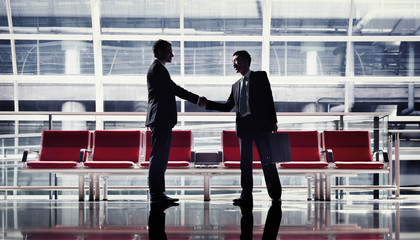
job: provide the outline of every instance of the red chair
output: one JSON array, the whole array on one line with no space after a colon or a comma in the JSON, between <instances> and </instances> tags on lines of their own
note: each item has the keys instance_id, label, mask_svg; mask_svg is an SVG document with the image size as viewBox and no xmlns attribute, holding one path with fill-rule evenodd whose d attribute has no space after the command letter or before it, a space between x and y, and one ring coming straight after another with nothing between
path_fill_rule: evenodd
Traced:
<instances>
[{"instance_id":1,"label":"red chair","mask_svg":"<svg viewBox=\"0 0 420 240\"><path fill-rule=\"evenodd\" d=\"M141 135L140 130L126 131L96 130L93 137L92 160L84 163L84 167L95 168L130 168L135 167L138 162L140 157Z\"/></svg>"},{"instance_id":2,"label":"red chair","mask_svg":"<svg viewBox=\"0 0 420 240\"><path fill-rule=\"evenodd\" d=\"M328 161L333 163L337 168L354 169L366 169L383 168L385 163L374 161L371 152L369 133L368 131L324 131L322 135L323 137L323 145L325 149L333 153L328 155L329 157ZM387 153L383 152L385 162L389 161L388 160Z\"/></svg>"},{"instance_id":3,"label":"red chair","mask_svg":"<svg viewBox=\"0 0 420 240\"><path fill-rule=\"evenodd\" d=\"M386 238L382 235L378 234L348 234L346 235L340 235L336 237L336 240L362 240L360 239L367 240L382 240Z\"/></svg>"},{"instance_id":4,"label":"red chair","mask_svg":"<svg viewBox=\"0 0 420 240\"><path fill-rule=\"evenodd\" d=\"M84 153L81 149L89 149L90 135L89 131L65 131L47 130L42 133L41 147L38 159L35 161L27 161L28 153L33 150L25 150L23 154L22 162L26 163L26 166L30 168L74 168L78 166L79 161L82 162L86 159Z\"/></svg>"},{"instance_id":5,"label":"red chair","mask_svg":"<svg viewBox=\"0 0 420 240\"><path fill-rule=\"evenodd\" d=\"M177 168L182 167L188 167L190 166L192 151L192 145L193 139L191 130L173 130L172 133L171 144L169 158L167 167L173 167ZM152 144L151 143L151 132L149 129L146 133L146 150L145 157L144 161L139 164L143 167L148 167L150 163L150 156Z\"/></svg>"},{"instance_id":6,"label":"red chair","mask_svg":"<svg viewBox=\"0 0 420 240\"><path fill-rule=\"evenodd\" d=\"M328 162L324 161L321 161L320 154L319 135L317 131L279 131L282 133L288 133L289 137L291 151L292 161L290 162L284 162L280 164L280 167L285 168L324 168L328 167Z\"/></svg>"},{"instance_id":7,"label":"red chair","mask_svg":"<svg viewBox=\"0 0 420 240\"><path fill-rule=\"evenodd\" d=\"M239 140L236 134L236 131L230 131L224 130L222 133L222 153L221 151L222 156L222 160L225 167L232 168L240 168L240 151ZM262 168L261 162L258 153L258 152L256 147L254 143L253 150L253 168Z\"/></svg>"}]
</instances>

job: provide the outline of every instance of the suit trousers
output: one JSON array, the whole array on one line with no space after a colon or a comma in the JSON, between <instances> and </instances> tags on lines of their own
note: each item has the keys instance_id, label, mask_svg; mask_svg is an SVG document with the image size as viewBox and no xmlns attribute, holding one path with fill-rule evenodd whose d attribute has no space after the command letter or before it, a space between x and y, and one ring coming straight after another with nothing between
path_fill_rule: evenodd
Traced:
<instances>
[{"instance_id":1,"label":"suit trousers","mask_svg":"<svg viewBox=\"0 0 420 240\"><path fill-rule=\"evenodd\" d=\"M152 144L150 156L150 161L148 178L150 194L152 195L157 194L161 194L165 192L165 174L169 157L171 143L172 131L172 126L168 124L164 124L160 125L154 125L150 126L151 132L151 138Z\"/></svg>"},{"instance_id":2,"label":"suit trousers","mask_svg":"<svg viewBox=\"0 0 420 240\"><path fill-rule=\"evenodd\" d=\"M268 142L268 134L262 134L254 137L241 137L239 138L241 157L240 167L241 171L241 180L242 194L248 194L252 193L253 185L253 174L252 170L253 154L253 143L255 142L257 149L261 162L268 193L272 199L280 199L282 190L277 168L275 163L268 163L264 161L267 153L263 149L269 149Z\"/></svg>"}]
</instances>

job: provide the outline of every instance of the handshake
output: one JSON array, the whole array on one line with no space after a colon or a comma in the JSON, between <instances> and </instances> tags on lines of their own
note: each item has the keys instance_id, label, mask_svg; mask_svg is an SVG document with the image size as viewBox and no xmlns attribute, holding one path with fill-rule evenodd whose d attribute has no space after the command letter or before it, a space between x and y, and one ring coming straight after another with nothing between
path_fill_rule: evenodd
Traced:
<instances>
[{"instance_id":1,"label":"handshake","mask_svg":"<svg viewBox=\"0 0 420 240\"><path fill-rule=\"evenodd\" d=\"M208 101L206 97L199 97L198 105L200 108L204 108L208 105L207 104Z\"/></svg>"}]
</instances>

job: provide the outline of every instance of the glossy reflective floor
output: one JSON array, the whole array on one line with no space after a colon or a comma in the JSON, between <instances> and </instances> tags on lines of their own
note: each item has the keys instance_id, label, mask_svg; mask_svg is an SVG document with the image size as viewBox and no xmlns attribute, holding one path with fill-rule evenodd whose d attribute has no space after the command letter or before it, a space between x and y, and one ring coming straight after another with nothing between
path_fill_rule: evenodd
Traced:
<instances>
[{"instance_id":1,"label":"glossy reflective floor","mask_svg":"<svg viewBox=\"0 0 420 240\"><path fill-rule=\"evenodd\" d=\"M115 200L91 202L79 202L75 200L31 200L27 199L13 200L0 200L1 239L144 239L342 239L420 239L420 196L410 195L395 199L371 200L369 196L356 197L328 202L295 200L290 196L279 205L272 205L265 194L254 195L254 203L252 208L242 208L232 205L231 200L237 195L216 196L209 202L205 202L196 197L181 196L180 205L164 209L150 205L146 199L130 200Z\"/></svg>"}]
</instances>

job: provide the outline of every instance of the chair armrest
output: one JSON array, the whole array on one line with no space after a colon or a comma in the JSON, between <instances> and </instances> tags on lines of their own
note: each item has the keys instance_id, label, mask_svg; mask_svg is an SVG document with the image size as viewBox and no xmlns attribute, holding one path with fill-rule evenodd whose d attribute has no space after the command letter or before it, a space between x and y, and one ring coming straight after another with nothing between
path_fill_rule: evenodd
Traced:
<instances>
[{"instance_id":1,"label":"chair armrest","mask_svg":"<svg viewBox=\"0 0 420 240\"><path fill-rule=\"evenodd\" d=\"M219 149L217 157L217 161L220 163L223 162L223 152L224 151L220 150Z\"/></svg>"},{"instance_id":2,"label":"chair armrest","mask_svg":"<svg viewBox=\"0 0 420 240\"><path fill-rule=\"evenodd\" d=\"M196 160L196 151L192 150L191 153L191 162L194 162L195 164Z\"/></svg>"},{"instance_id":3,"label":"chair armrest","mask_svg":"<svg viewBox=\"0 0 420 240\"><path fill-rule=\"evenodd\" d=\"M39 156L39 151L29 149L25 149L23 153L22 160L22 162L25 162L23 163L27 162L27 158L29 154L29 152L33 152L38 154Z\"/></svg>"},{"instance_id":4,"label":"chair armrest","mask_svg":"<svg viewBox=\"0 0 420 240\"><path fill-rule=\"evenodd\" d=\"M374 151L372 154L372 159L374 159L374 156L377 154L382 153L383 157L385 163L389 163L389 160L388 153L382 150L376 150L378 151Z\"/></svg>"},{"instance_id":5,"label":"chair armrest","mask_svg":"<svg viewBox=\"0 0 420 240\"><path fill-rule=\"evenodd\" d=\"M91 153L93 151L86 149L80 149L78 162L80 163L84 162L84 160L86 156L87 153Z\"/></svg>"},{"instance_id":6,"label":"chair armrest","mask_svg":"<svg viewBox=\"0 0 420 240\"><path fill-rule=\"evenodd\" d=\"M328 163L333 163L334 161L333 153L332 149L327 149L322 151L321 150L321 154L323 154Z\"/></svg>"}]
</instances>

